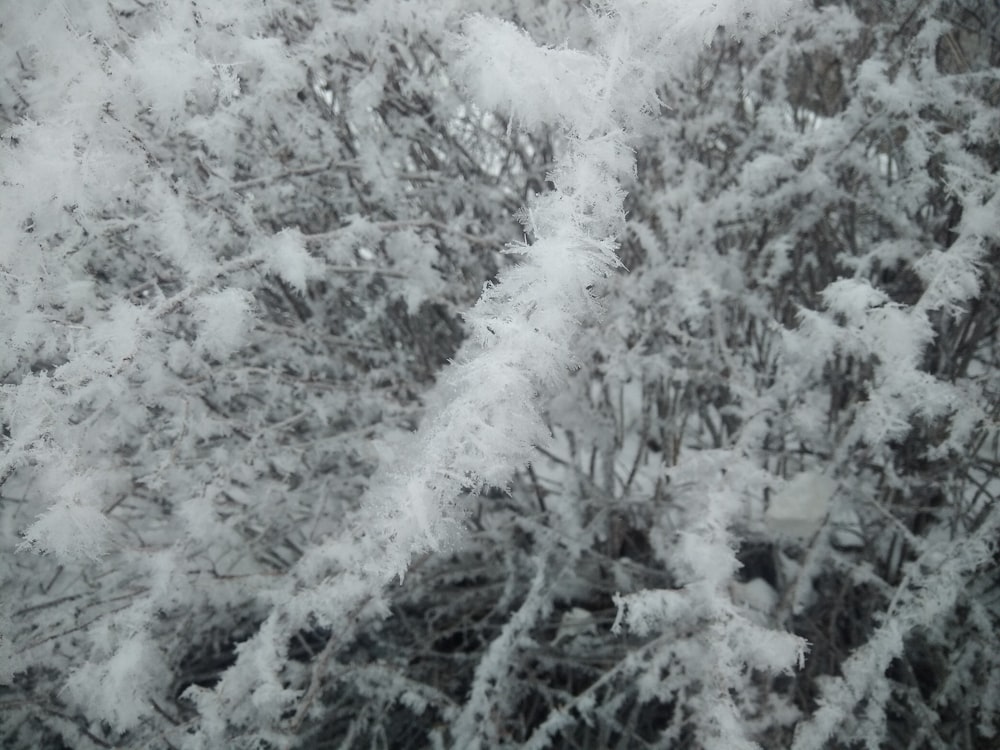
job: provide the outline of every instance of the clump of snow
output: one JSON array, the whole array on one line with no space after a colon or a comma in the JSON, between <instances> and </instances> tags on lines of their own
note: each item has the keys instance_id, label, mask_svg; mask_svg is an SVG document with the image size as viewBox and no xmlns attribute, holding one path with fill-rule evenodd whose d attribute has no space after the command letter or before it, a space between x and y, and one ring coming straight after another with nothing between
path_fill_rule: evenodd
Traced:
<instances>
[{"instance_id":1,"label":"clump of snow","mask_svg":"<svg viewBox=\"0 0 1000 750\"><path fill-rule=\"evenodd\" d=\"M223 358L231 354L242 346L253 322L252 296L244 290L231 288L204 294L195 300L192 313L199 326L199 332L197 343L199 349L210 356Z\"/></svg>"},{"instance_id":2,"label":"clump of snow","mask_svg":"<svg viewBox=\"0 0 1000 750\"><path fill-rule=\"evenodd\" d=\"M265 259L265 267L268 272L276 275L300 294L305 294L308 281L321 277L323 270L323 264L309 253L305 246L305 240L298 229L286 228L270 238L262 249Z\"/></svg>"},{"instance_id":3,"label":"clump of snow","mask_svg":"<svg viewBox=\"0 0 1000 750\"><path fill-rule=\"evenodd\" d=\"M462 75L469 89L484 108L510 113L525 127L532 128L545 124L561 122L571 127L592 120L595 109L595 93L603 73L598 58L573 50L541 48L522 30L510 22L476 15L467 20L464 28L465 56L455 67Z\"/></svg>"},{"instance_id":4,"label":"clump of snow","mask_svg":"<svg viewBox=\"0 0 1000 750\"><path fill-rule=\"evenodd\" d=\"M97 560L107 551L110 523L97 507L71 499L58 502L39 515L36 521L24 531L24 540L18 547L18 552L31 549L45 553L51 553L62 562L76 562Z\"/></svg>"},{"instance_id":5,"label":"clump of snow","mask_svg":"<svg viewBox=\"0 0 1000 750\"><path fill-rule=\"evenodd\" d=\"M817 532L826 519L831 500L837 489L837 483L825 475L809 471L800 473L785 483L783 487L771 497L765 516L765 521L775 532L791 538L807 539Z\"/></svg>"},{"instance_id":6,"label":"clump of snow","mask_svg":"<svg viewBox=\"0 0 1000 750\"><path fill-rule=\"evenodd\" d=\"M110 542L111 525L100 509L100 491L94 475L79 472L68 457L56 458L44 474L39 477L43 490L52 496L54 501L24 532L18 551L32 550L53 555L62 563L96 561L107 552Z\"/></svg>"},{"instance_id":7,"label":"clump of snow","mask_svg":"<svg viewBox=\"0 0 1000 750\"><path fill-rule=\"evenodd\" d=\"M391 234L385 241L386 254L393 263L394 269L405 275L404 295L409 311L414 312L424 300L445 296L445 285L434 265L438 258L438 251L435 245L411 230L404 230Z\"/></svg>"},{"instance_id":8,"label":"clump of snow","mask_svg":"<svg viewBox=\"0 0 1000 750\"><path fill-rule=\"evenodd\" d=\"M103 717L117 733L124 733L136 726L154 711L150 698L153 687L166 680L168 672L162 657L154 645L143 637L134 637L124 641L109 659L99 664L86 663L73 673L66 683L66 696L76 705L94 715Z\"/></svg>"}]
</instances>

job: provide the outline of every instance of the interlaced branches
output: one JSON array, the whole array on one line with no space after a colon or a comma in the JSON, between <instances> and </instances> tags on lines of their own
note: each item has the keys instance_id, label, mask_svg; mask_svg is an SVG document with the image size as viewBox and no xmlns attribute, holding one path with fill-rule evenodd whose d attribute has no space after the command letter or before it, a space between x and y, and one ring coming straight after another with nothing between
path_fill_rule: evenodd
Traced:
<instances>
[{"instance_id":1,"label":"interlaced branches","mask_svg":"<svg viewBox=\"0 0 1000 750\"><path fill-rule=\"evenodd\" d=\"M822 3L595 4L488 1L473 3L45 5L11 14L0 29L2 149L0 199L2 523L9 542L41 550L2 557L1 657L0 744L13 747L557 747L990 747L1000 707L995 550L998 440L997 12L992 2Z\"/></svg>"}]
</instances>

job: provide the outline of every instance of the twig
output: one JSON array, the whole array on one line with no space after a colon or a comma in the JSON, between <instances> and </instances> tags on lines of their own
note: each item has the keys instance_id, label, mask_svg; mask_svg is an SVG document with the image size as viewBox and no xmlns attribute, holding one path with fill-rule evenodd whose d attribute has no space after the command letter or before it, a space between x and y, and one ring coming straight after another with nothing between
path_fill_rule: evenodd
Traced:
<instances>
[{"instance_id":1,"label":"twig","mask_svg":"<svg viewBox=\"0 0 1000 750\"><path fill-rule=\"evenodd\" d=\"M198 196L202 200L209 200L219 197L229 190L238 191L297 176L310 176L324 171L336 169L360 169L359 165L355 162L343 162L331 160L321 163L284 171L277 174L228 183L228 187Z\"/></svg>"},{"instance_id":2,"label":"twig","mask_svg":"<svg viewBox=\"0 0 1000 750\"><path fill-rule=\"evenodd\" d=\"M331 657L336 649L337 639L332 633L326 644L314 663L310 679L310 684L291 722L291 730L294 735L298 733L309 709L316 698L322 685L322 676L325 671Z\"/></svg>"},{"instance_id":3,"label":"twig","mask_svg":"<svg viewBox=\"0 0 1000 750\"><path fill-rule=\"evenodd\" d=\"M175 726L180 726L180 721L166 712L153 698L149 698L149 700L154 709L169 722Z\"/></svg>"},{"instance_id":4,"label":"twig","mask_svg":"<svg viewBox=\"0 0 1000 750\"><path fill-rule=\"evenodd\" d=\"M501 243L495 239L476 236L450 226L444 222L432 219L417 219L413 220L398 220L375 222L367 226L389 232L399 229L412 228L425 228L436 229L460 237L473 244L494 247ZM303 238L308 242L320 242L331 239L335 239L349 229L350 225L327 232L312 234L304 234Z\"/></svg>"},{"instance_id":5,"label":"twig","mask_svg":"<svg viewBox=\"0 0 1000 750\"><path fill-rule=\"evenodd\" d=\"M83 594L77 594L60 597L50 601L20 609L13 613L12 617L17 617L61 604L68 601L72 601L80 598Z\"/></svg>"}]
</instances>

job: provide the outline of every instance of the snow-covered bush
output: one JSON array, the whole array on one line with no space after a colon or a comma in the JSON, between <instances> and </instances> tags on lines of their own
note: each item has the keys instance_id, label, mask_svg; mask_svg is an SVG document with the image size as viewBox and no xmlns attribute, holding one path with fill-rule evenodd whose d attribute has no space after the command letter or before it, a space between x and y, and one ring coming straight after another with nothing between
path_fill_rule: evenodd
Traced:
<instances>
[{"instance_id":1,"label":"snow-covered bush","mask_svg":"<svg viewBox=\"0 0 1000 750\"><path fill-rule=\"evenodd\" d=\"M1000 284L1000 11L992 0L677 3L488 1L163 3L23 3L0 17L0 203L2 495L0 744L12 747L699 747L990 747L1000 709L996 577Z\"/></svg>"}]
</instances>

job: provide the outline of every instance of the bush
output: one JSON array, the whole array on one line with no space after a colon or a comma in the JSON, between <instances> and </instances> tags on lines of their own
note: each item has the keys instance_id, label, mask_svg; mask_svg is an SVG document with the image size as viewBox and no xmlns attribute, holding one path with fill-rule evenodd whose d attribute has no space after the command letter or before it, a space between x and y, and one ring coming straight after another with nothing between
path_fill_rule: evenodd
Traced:
<instances>
[{"instance_id":1,"label":"bush","mask_svg":"<svg viewBox=\"0 0 1000 750\"><path fill-rule=\"evenodd\" d=\"M991 1L706 4L674 10L638 3L419 3L47 4L16 9L2 23L0 250L3 395L2 528L11 553L2 557L0 736L7 747L781 747L990 748L1000 703L997 578L998 352L1000 13Z\"/></svg>"}]
</instances>

